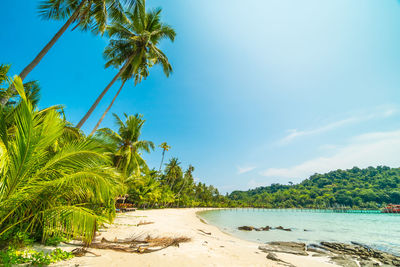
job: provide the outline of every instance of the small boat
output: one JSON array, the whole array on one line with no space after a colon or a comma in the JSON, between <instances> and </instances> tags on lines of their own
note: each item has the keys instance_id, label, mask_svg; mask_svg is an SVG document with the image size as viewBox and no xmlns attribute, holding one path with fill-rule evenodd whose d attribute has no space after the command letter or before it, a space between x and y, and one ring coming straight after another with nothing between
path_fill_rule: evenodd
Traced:
<instances>
[{"instance_id":1,"label":"small boat","mask_svg":"<svg viewBox=\"0 0 400 267\"><path fill-rule=\"evenodd\" d=\"M385 207L382 211L384 213L400 213L400 205L389 204L389 205Z\"/></svg>"}]
</instances>

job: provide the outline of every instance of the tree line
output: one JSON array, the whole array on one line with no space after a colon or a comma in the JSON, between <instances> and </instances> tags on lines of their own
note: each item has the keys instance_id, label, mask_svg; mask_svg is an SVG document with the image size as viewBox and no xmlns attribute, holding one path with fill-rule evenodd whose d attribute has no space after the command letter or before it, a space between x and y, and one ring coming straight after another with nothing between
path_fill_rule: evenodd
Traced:
<instances>
[{"instance_id":1,"label":"tree line","mask_svg":"<svg viewBox=\"0 0 400 267\"><path fill-rule=\"evenodd\" d=\"M234 191L228 196L231 200L236 201L238 205L246 206L276 208L326 208L342 206L353 208L365 208L378 209L390 204L400 204L400 168L392 168L384 166L370 167L363 169L356 167L346 170L338 170L323 174L315 174L298 184L285 185L279 184L275 184L246 191Z\"/></svg>"}]
</instances>

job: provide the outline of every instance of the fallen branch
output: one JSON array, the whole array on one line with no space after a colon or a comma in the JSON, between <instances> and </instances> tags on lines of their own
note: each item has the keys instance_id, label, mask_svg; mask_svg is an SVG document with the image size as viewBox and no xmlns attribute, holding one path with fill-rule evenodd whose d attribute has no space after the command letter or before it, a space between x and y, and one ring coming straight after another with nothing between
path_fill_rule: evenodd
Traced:
<instances>
[{"instance_id":1,"label":"fallen branch","mask_svg":"<svg viewBox=\"0 0 400 267\"><path fill-rule=\"evenodd\" d=\"M86 248L76 248L71 251L71 252L74 256L79 257L81 257L87 254L88 253L93 255L97 257L101 256L97 254L87 250Z\"/></svg>"},{"instance_id":2,"label":"fallen branch","mask_svg":"<svg viewBox=\"0 0 400 267\"><path fill-rule=\"evenodd\" d=\"M207 235L211 235L211 232L206 232L203 230L199 229L197 230Z\"/></svg>"},{"instance_id":3,"label":"fallen branch","mask_svg":"<svg viewBox=\"0 0 400 267\"><path fill-rule=\"evenodd\" d=\"M146 225L150 224L154 224L154 222L148 222L144 221L143 223L142 221L138 223L137 226Z\"/></svg>"},{"instance_id":4,"label":"fallen branch","mask_svg":"<svg viewBox=\"0 0 400 267\"><path fill-rule=\"evenodd\" d=\"M159 237L153 238L148 236L143 240L139 240L138 237L122 240L115 239L114 241L110 241L103 237L100 242L95 242L91 243L88 247L98 249L106 249L129 253L149 253L161 250L171 246L179 247L180 243L188 242L192 239L185 237L179 237L175 238L169 237ZM85 244L80 244L66 243L68 244L78 246L82 246L85 248L77 248L73 250L78 256L82 256L86 253L94 253L87 251Z\"/></svg>"}]
</instances>

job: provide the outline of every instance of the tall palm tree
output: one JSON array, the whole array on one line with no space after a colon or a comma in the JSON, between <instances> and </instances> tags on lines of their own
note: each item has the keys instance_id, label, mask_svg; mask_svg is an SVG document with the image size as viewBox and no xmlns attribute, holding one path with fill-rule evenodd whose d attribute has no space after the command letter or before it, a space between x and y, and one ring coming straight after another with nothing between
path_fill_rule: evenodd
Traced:
<instances>
[{"instance_id":1,"label":"tall palm tree","mask_svg":"<svg viewBox=\"0 0 400 267\"><path fill-rule=\"evenodd\" d=\"M108 21L108 16L112 19L121 19L123 16L123 6L131 7L135 4L135 0L43 0L39 7L39 12L42 18L56 20L67 20L57 33L53 37L38 54L31 63L26 66L20 74L21 79L24 80L29 73L35 68L57 41L73 23L77 24L74 28L79 28L82 30L90 30L96 33L104 33L106 25ZM1 104L5 104L7 100L2 100Z\"/></svg>"},{"instance_id":2,"label":"tall palm tree","mask_svg":"<svg viewBox=\"0 0 400 267\"><path fill-rule=\"evenodd\" d=\"M170 186L170 190L175 191L174 189L175 184L179 181L182 180L183 176L182 168L180 166L181 162L179 162L178 158L174 158L176 157L170 159L170 160L166 166L165 170L166 174L165 173L166 179L165 180L168 185Z\"/></svg>"},{"instance_id":3,"label":"tall palm tree","mask_svg":"<svg viewBox=\"0 0 400 267\"><path fill-rule=\"evenodd\" d=\"M98 226L98 222L104 222L111 218L115 215L114 199L117 194L116 190L118 185L114 171L108 167L110 160L104 147L94 139L78 138L70 138L65 135L65 122L55 108L49 108L45 112L36 110L25 95L21 79L15 77L14 86L22 99L15 109L13 126L7 129L2 122L0 129L0 239L3 234L10 234L14 229L31 233L43 233L43 239L55 234L63 234L83 238L85 242L90 243ZM4 121L4 107L0 107L0 121ZM57 147L53 146L58 143Z\"/></svg>"},{"instance_id":4,"label":"tall palm tree","mask_svg":"<svg viewBox=\"0 0 400 267\"><path fill-rule=\"evenodd\" d=\"M142 115L138 114L129 116L125 114L126 121L124 122L115 114L113 114L117 125L119 128L118 133L106 128L99 129L96 134L96 138L99 138L108 143L114 147L114 165L123 173L123 179L126 179L131 176L139 176L142 171L148 172L148 168L146 163L142 156L142 152L150 153L155 147L153 142L140 139L142 128L145 122Z\"/></svg>"},{"instance_id":5,"label":"tall palm tree","mask_svg":"<svg viewBox=\"0 0 400 267\"><path fill-rule=\"evenodd\" d=\"M159 171L161 171L162 165L164 160L165 152L169 150L172 147L168 145L167 142L163 142L163 143L158 146L163 149L162 155L162 159L160 165Z\"/></svg>"},{"instance_id":6,"label":"tall palm tree","mask_svg":"<svg viewBox=\"0 0 400 267\"><path fill-rule=\"evenodd\" d=\"M107 28L108 35L112 38L103 53L107 60L106 67L113 66L120 69L119 71L98 97L94 103L77 125L76 128L81 128L97 106L112 85L121 77L123 82L132 77L137 81L148 75L148 68L160 63L167 78L173 70L166 55L157 47L160 41L166 38L174 42L176 34L173 28L161 22L161 9L159 8L146 12L145 0L137 0L136 5L125 12L126 19L116 20L111 26Z\"/></svg>"},{"instance_id":7,"label":"tall palm tree","mask_svg":"<svg viewBox=\"0 0 400 267\"><path fill-rule=\"evenodd\" d=\"M90 136L94 134L109 111L120 93L125 84L128 79L133 78L135 79L135 87L142 79L142 78L146 79L149 73L147 66L141 66L139 70L136 71L136 73L129 73L129 71L133 71L135 69L131 68L127 68L123 74L121 76L122 83L119 89L115 95L111 102L107 108L103 113L101 117L94 128L90 134Z\"/></svg>"}]
</instances>

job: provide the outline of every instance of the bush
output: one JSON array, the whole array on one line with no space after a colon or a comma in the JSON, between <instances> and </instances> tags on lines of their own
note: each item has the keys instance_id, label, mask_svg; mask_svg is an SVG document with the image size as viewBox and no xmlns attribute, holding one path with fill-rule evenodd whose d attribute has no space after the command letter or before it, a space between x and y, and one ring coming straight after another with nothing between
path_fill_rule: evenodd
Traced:
<instances>
[{"instance_id":1,"label":"bush","mask_svg":"<svg viewBox=\"0 0 400 267\"><path fill-rule=\"evenodd\" d=\"M35 266L39 266L48 265L52 263L55 263L59 261L70 259L74 257L72 253L64 251L58 248L54 250L50 253L46 254L42 251L39 252L34 250L30 250L20 251L10 247L8 250L0 251L0 265L9 266L20 264L25 264L27 263Z\"/></svg>"},{"instance_id":2,"label":"bush","mask_svg":"<svg viewBox=\"0 0 400 267\"><path fill-rule=\"evenodd\" d=\"M13 248L22 248L31 245L34 241L34 239L29 236L26 232L16 231L11 230L9 231L8 231L0 237L0 249L9 246Z\"/></svg>"},{"instance_id":3,"label":"bush","mask_svg":"<svg viewBox=\"0 0 400 267\"><path fill-rule=\"evenodd\" d=\"M60 236L52 236L45 240L44 244L48 246L56 246L60 244L62 242L66 241L68 240L64 237Z\"/></svg>"}]
</instances>

